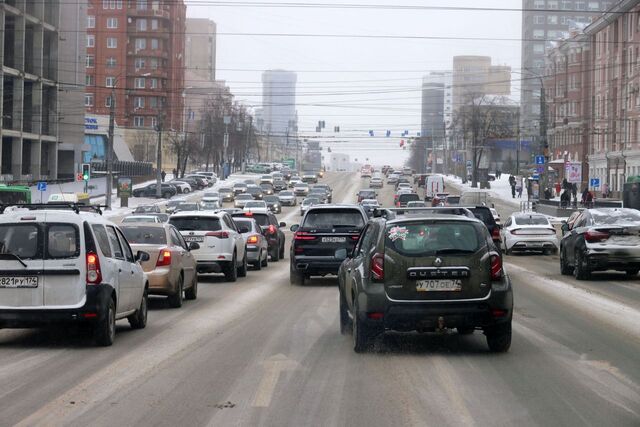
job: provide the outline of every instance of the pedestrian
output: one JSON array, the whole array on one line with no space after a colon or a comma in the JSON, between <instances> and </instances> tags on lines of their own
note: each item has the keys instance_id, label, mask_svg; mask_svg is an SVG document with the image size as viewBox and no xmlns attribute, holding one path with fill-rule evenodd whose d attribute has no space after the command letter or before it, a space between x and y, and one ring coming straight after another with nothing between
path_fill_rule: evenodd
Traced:
<instances>
[{"instance_id":1,"label":"pedestrian","mask_svg":"<svg viewBox=\"0 0 640 427\"><path fill-rule=\"evenodd\" d=\"M609 186L606 182L605 184L604 182L602 192L602 197L604 198L608 198L609 196Z\"/></svg>"},{"instance_id":2,"label":"pedestrian","mask_svg":"<svg viewBox=\"0 0 640 427\"><path fill-rule=\"evenodd\" d=\"M569 206L571 199L571 195L569 190L567 189L565 189L561 195L560 197L561 201L561 205L560 203L561 208L566 208Z\"/></svg>"},{"instance_id":3,"label":"pedestrian","mask_svg":"<svg viewBox=\"0 0 640 427\"><path fill-rule=\"evenodd\" d=\"M166 173L163 169L161 172L161 177L163 183L165 181Z\"/></svg>"},{"instance_id":4,"label":"pedestrian","mask_svg":"<svg viewBox=\"0 0 640 427\"><path fill-rule=\"evenodd\" d=\"M178 172L176 168L174 168L172 172L173 172L173 176L175 178L173 179L178 178Z\"/></svg>"},{"instance_id":5,"label":"pedestrian","mask_svg":"<svg viewBox=\"0 0 640 427\"><path fill-rule=\"evenodd\" d=\"M516 180L514 176L510 174L509 179L509 183L511 188L512 198L515 198L516 194Z\"/></svg>"},{"instance_id":6,"label":"pedestrian","mask_svg":"<svg viewBox=\"0 0 640 427\"><path fill-rule=\"evenodd\" d=\"M516 187L517 197L520 198L522 197L523 187L521 182L516 185Z\"/></svg>"},{"instance_id":7,"label":"pedestrian","mask_svg":"<svg viewBox=\"0 0 640 427\"><path fill-rule=\"evenodd\" d=\"M561 182L556 182L555 186L556 196L561 196L561 193L562 187L560 183ZM566 187L565 190L566 192Z\"/></svg>"}]
</instances>

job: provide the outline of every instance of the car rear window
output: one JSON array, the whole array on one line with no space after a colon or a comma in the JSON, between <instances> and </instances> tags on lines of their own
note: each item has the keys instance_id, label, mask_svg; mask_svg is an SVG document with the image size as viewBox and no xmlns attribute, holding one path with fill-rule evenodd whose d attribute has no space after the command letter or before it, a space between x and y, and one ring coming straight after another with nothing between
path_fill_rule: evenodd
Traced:
<instances>
[{"instance_id":1,"label":"car rear window","mask_svg":"<svg viewBox=\"0 0 640 427\"><path fill-rule=\"evenodd\" d=\"M132 244L150 244L161 245L167 243L165 228L157 227L131 226L125 226L121 228L128 242Z\"/></svg>"},{"instance_id":2,"label":"car rear window","mask_svg":"<svg viewBox=\"0 0 640 427\"><path fill-rule=\"evenodd\" d=\"M411 201L419 201L420 199L418 195L413 193L411 194L401 194L398 199L401 203L405 203Z\"/></svg>"},{"instance_id":3,"label":"car rear window","mask_svg":"<svg viewBox=\"0 0 640 427\"><path fill-rule=\"evenodd\" d=\"M0 254L10 254L15 255L21 258L28 259L41 258L42 255L39 249L39 227L35 224L2 224L0 227Z\"/></svg>"},{"instance_id":4,"label":"car rear window","mask_svg":"<svg viewBox=\"0 0 640 427\"><path fill-rule=\"evenodd\" d=\"M526 217L516 217L515 216L514 221L516 225L549 225L549 223L546 217L536 216L528 216Z\"/></svg>"},{"instance_id":5,"label":"car rear window","mask_svg":"<svg viewBox=\"0 0 640 427\"><path fill-rule=\"evenodd\" d=\"M409 256L430 256L438 254L473 253L479 249L481 240L476 229L473 224L461 222L431 222L417 221L413 222L388 225L385 231L386 246L401 254Z\"/></svg>"},{"instance_id":6,"label":"car rear window","mask_svg":"<svg viewBox=\"0 0 640 427\"><path fill-rule=\"evenodd\" d=\"M50 224L47 229L47 258L70 258L79 256L79 238L77 226L70 224Z\"/></svg>"},{"instance_id":7,"label":"car rear window","mask_svg":"<svg viewBox=\"0 0 640 427\"><path fill-rule=\"evenodd\" d=\"M79 256L79 232L77 227L72 224L49 224L42 226L35 224L2 224L0 227L0 254L12 254L24 259L43 259L43 249L46 253L45 259L70 258ZM46 247L43 247L42 239L43 233L46 237Z\"/></svg>"},{"instance_id":8,"label":"car rear window","mask_svg":"<svg viewBox=\"0 0 640 427\"><path fill-rule=\"evenodd\" d=\"M364 225L364 218L359 210L351 209L319 209L309 211L306 216L302 227L311 228L330 228L347 227L362 228Z\"/></svg>"},{"instance_id":9,"label":"car rear window","mask_svg":"<svg viewBox=\"0 0 640 427\"><path fill-rule=\"evenodd\" d=\"M233 220L238 228L240 229L242 227L246 227L250 230L253 230L252 222L254 222L251 220L238 218L234 218Z\"/></svg>"},{"instance_id":10,"label":"car rear window","mask_svg":"<svg viewBox=\"0 0 640 427\"><path fill-rule=\"evenodd\" d=\"M170 218L170 223L176 227L179 231L217 231L221 230L220 219L212 217L188 216L190 217L174 217Z\"/></svg>"}]
</instances>

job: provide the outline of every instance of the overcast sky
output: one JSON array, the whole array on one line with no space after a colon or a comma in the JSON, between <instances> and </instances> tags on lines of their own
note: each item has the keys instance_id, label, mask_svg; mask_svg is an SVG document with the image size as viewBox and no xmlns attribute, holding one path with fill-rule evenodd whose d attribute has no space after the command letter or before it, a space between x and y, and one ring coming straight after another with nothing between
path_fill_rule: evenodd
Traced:
<instances>
[{"instance_id":1,"label":"overcast sky","mask_svg":"<svg viewBox=\"0 0 640 427\"><path fill-rule=\"evenodd\" d=\"M333 136L333 126L340 125L340 151L348 152L352 157L369 157L374 163L399 162L404 154L398 145L402 130L409 130L414 136L420 125L420 86L422 76L433 70L451 70L454 55L489 55L495 64L506 64L519 71L520 60L521 12L507 11L422 10L298 8L212 6L210 2L199 0L186 3L188 17L206 17L215 21L218 27L217 50L217 78L226 81L239 101L259 108L261 101L261 71L280 67L298 73L297 102L300 134L314 136L317 120L326 120L326 134ZM317 4L346 4L442 6L452 7L521 8L520 0L352 0L312 0ZM511 39L507 41L382 39L317 37L279 37L259 35L225 35L225 33L259 33L424 36ZM377 142L367 137L370 128L380 135L388 128L396 138ZM513 98L519 97L518 74L511 89ZM257 0L261 3L273 4L275 0Z\"/></svg>"}]
</instances>

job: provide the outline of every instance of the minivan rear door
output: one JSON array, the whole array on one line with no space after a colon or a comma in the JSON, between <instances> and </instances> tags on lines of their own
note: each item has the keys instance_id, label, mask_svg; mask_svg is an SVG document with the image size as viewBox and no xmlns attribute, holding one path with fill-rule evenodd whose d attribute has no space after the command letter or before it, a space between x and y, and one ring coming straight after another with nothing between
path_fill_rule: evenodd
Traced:
<instances>
[{"instance_id":1,"label":"minivan rear door","mask_svg":"<svg viewBox=\"0 0 640 427\"><path fill-rule=\"evenodd\" d=\"M388 224L385 233L384 279L386 292L392 300L446 300L479 299L487 296L491 288L490 271L490 259L485 238L483 238L480 226L468 221L415 220Z\"/></svg>"},{"instance_id":2,"label":"minivan rear door","mask_svg":"<svg viewBox=\"0 0 640 427\"><path fill-rule=\"evenodd\" d=\"M0 223L0 307L7 308L40 307L44 305L44 293L45 277L43 273L44 266L43 255L43 236L41 223L47 221L44 213L33 214L29 212L17 218L19 222Z\"/></svg>"},{"instance_id":3,"label":"minivan rear door","mask_svg":"<svg viewBox=\"0 0 640 427\"><path fill-rule=\"evenodd\" d=\"M85 269L86 261L81 255L81 234L78 225L71 223L56 223L48 222L43 226L44 246L44 272L46 279L44 286L44 306L75 306L83 304L86 293L86 277L82 273Z\"/></svg>"}]
</instances>

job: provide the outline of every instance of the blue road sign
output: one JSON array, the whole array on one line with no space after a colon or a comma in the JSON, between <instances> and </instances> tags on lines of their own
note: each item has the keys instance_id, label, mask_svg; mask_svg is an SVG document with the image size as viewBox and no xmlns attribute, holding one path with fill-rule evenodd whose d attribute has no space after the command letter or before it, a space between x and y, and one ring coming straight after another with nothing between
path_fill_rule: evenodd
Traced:
<instances>
[{"instance_id":1,"label":"blue road sign","mask_svg":"<svg viewBox=\"0 0 640 427\"><path fill-rule=\"evenodd\" d=\"M537 168L536 166L536 171L539 175L540 174L544 172L544 166L539 166Z\"/></svg>"},{"instance_id":2,"label":"blue road sign","mask_svg":"<svg viewBox=\"0 0 640 427\"><path fill-rule=\"evenodd\" d=\"M37 190L43 192L47 190L47 183L45 182L38 182L37 185Z\"/></svg>"},{"instance_id":3,"label":"blue road sign","mask_svg":"<svg viewBox=\"0 0 640 427\"><path fill-rule=\"evenodd\" d=\"M539 176L538 174L534 174L533 176L532 174L532 179L537 180L539 180Z\"/></svg>"},{"instance_id":4,"label":"blue road sign","mask_svg":"<svg viewBox=\"0 0 640 427\"><path fill-rule=\"evenodd\" d=\"M535 164L538 165L544 165L545 163L545 159L543 155L539 155L535 156Z\"/></svg>"},{"instance_id":5,"label":"blue road sign","mask_svg":"<svg viewBox=\"0 0 640 427\"><path fill-rule=\"evenodd\" d=\"M467 160L466 165L468 167L472 167L472 162L471 160Z\"/></svg>"},{"instance_id":6,"label":"blue road sign","mask_svg":"<svg viewBox=\"0 0 640 427\"><path fill-rule=\"evenodd\" d=\"M591 178L590 181L590 186L596 188L598 188L600 185L600 179L598 178Z\"/></svg>"}]
</instances>

